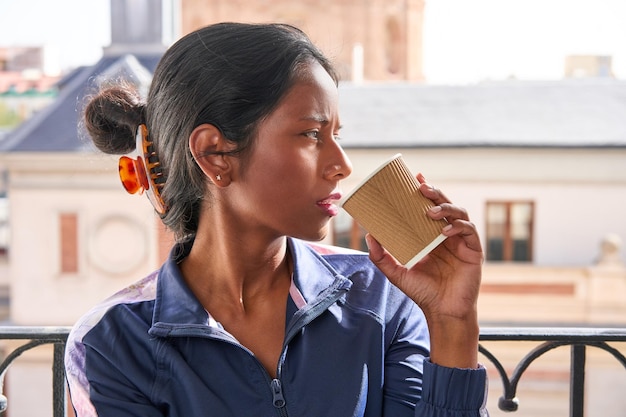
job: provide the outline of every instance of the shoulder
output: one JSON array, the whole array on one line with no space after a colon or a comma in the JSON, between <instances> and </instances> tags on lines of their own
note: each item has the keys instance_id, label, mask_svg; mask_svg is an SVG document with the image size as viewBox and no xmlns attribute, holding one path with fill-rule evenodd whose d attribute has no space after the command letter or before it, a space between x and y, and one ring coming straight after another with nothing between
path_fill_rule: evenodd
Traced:
<instances>
[{"instance_id":1,"label":"shoulder","mask_svg":"<svg viewBox=\"0 0 626 417\"><path fill-rule=\"evenodd\" d=\"M147 302L153 302L155 298L158 273L157 270L141 280L121 290L94 307L80 318L74 325L68 338L67 349L69 353L73 346L83 343L88 334L98 327L101 323L110 321L110 315L116 315L118 310L125 309L132 306L137 307Z\"/></svg>"},{"instance_id":2,"label":"shoulder","mask_svg":"<svg viewBox=\"0 0 626 417\"><path fill-rule=\"evenodd\" d=\"M340 254L349 255L363 255L367 256L367 253L360 251L348 248L319 243L320 242L306 242L306 245L317 253L321 255L336 255Z\"/></svg>"},{"instance_id":3,"label":"shoulder","mask_svg":"<svg viewBox=\"0 0 626 417\"><path fill-rule=\"evenodd\" d=\"M397 309L410 309L414 308L414 302L387 280L386 276L370 261L368 253L346 248L307 242L308 246L335 270L339 274L350 280L352 284L348 295L347 302L356 307L377 310L378 314L385 315Z\"/></svg>"},{"instance_id":4,"label":"shoulder","mask_svg":"<svg viewBox=\"0 0 626 417\"><path fill-rule=\"evenodd\" d=\"M95 343L102 353L113 348L117 339L115 333L122 331L148 319L147 314L137 314L141 309L145 309L147 304L152 305L155 298L158 272L157 270L145 278L113 295L97 305L79 319L72 328L67 340L65 354L65 364L67 381L72 395L72 401L77 410L83 415L96 415L90 401L89 386L86 373L86 358L87 354L86 339L90 339L89 343ZM134 314L128 315L129 310L135 310Z\"/></svg>"},{"instance_id":5,"label":"shoulder","mask_svg":"<svg viewBox=\"0 0 626 417\"><path fill-rule=\"evenodd\" d=\"M352 249L316 243L306 242L306 246L325 262L334 272L335 274L339 274L356 283L364 285L371 285L377 282L382 283L386 282L386 278L375 266L370 260L368 254L364 252Z\"/></svg>"}]
</instances>

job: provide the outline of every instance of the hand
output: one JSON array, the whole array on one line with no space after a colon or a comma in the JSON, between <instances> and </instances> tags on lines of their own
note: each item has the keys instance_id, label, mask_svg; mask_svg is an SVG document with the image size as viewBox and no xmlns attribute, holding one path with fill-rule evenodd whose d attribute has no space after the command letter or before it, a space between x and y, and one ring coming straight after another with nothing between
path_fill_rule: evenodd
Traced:
<instances>
[{"instance_id":1,"label":"hand","mask_svg":"<svg viewBox=\"0 0 626 417\"><path fill-rule=\"evenodd\" d=\"M480 286L483 258L483 253L476 228L470 221L466 211L450 202L448 198L439 190L427 184L423 175L418 174L417 179L420 184L420 192L437 205L427 213L432 219L446 218L449 224L441 231L447 237L445 241L410 269L405 268L370 235L366 236L372 262L387 276L390 281L417 303L424 312L427 319L431 336L431 361L445 366L464 367L476 367L478 329L476 305Z\"/></svg>"}]
</instances>

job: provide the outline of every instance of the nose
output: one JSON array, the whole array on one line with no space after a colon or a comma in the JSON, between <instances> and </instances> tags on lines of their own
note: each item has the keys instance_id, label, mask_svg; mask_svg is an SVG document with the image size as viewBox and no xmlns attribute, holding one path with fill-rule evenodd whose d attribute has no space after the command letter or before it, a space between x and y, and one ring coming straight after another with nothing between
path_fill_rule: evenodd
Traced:
<instances>
[{"instance_id":1,"label":"nose","mask_svg":"<svg viewBox=\"0 0 626 417\"><path fill-rule=\"evenodd\" d=\"M331 161L327 166L326 170L325 175L328 179L337 180L345 179L352 173L353 167L351 162L349 158L341 146L334 141L335 148L333 153L333 157Z\"/></svg>"}]
</instances>

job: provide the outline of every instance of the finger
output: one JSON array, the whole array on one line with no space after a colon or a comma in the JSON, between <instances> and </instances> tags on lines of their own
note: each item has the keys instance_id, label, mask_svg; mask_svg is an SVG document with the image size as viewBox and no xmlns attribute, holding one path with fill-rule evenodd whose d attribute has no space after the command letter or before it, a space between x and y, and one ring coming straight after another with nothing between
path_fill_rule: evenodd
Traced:
<instances>
[{"instance_id":1,"label":"finger","mask_svg":"<svg viewBox=\"0 0 626 417\"><path fill-rule=\"evenodd\" d=\"M469 215L467 211L463 208L449 203L442 203L442 204L432 207L427 212L430 217L435 220L445 219L449 221L456 219L469 220Z\"/></svg>"},{"instance_id":2,"label":"finger","mask_svg":"<svg viewBox=\"0 0 626 417\"><path fill-rule=\"evenodd\" d=\"M375 238L368 233L365 237L367 246L368 246L370 259L381 271L386 276L393 281L393 278L399 275L403 274L404 267L387 251L385 250Z\"/></svg>"},{"instance_id":3,"label":"finger","mask_svg":"<svg viewBox=\"0 0 626 417\"><path fill-rule=\"evenodd\" d=\"M458 219L451 222L445 227L442 230L442 234L448 237L457 236L463 239L467 248L481 253L482 248L479 236L475 225L469 221Z\"/></svg>"},{"instance_id":4,"label":"finger","mask_svg":"<svg viewBox=\"0 0 626 417\"><path fill-rule=\"evenodd\" d=\"M419 189L422 194L427 198L431 200L436 204L449 203L450 201L441 191L432 185L427 182L423 174L419 173L416 177L419 183Z\"/></svg>"},{"instance_id":5,"label":"finger","mask_svg":"<svg viewBox=\"0 0 626 417\"><path fill-rule=\"evenodd\" d=\"M365 236L366 244L369 250L369 256L371 260L375 263L381 260L384 255L384 251L382 247L377 240L375 240L368 232Z\"/></svg>"}]
</instances>

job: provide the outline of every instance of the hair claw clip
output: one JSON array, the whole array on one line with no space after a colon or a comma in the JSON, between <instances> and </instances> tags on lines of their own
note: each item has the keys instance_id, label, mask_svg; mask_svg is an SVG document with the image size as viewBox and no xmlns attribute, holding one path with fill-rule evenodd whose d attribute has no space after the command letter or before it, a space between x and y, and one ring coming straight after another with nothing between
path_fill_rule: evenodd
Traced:
<instances>
[{"instance_id":1,"label":"hair claw clip","mask_svg":"<svg viewBox=\"0 0 626 417\"><path fill-rule=\"evenodd\" d=\"M133 194L137 193L141 194L145 191L149 200L157 212L161 215L165 213L165 206L160 194L160 191L163 186L164 179L158 158L153 147L153 142L148 139L148 133L147 128L144 124L140 124L137 130L136 137L136 149L133 155L135 158L124 156L120 157L119 162L119 175L123 186L128 193Z\"/></svg>"}]
</instances>

